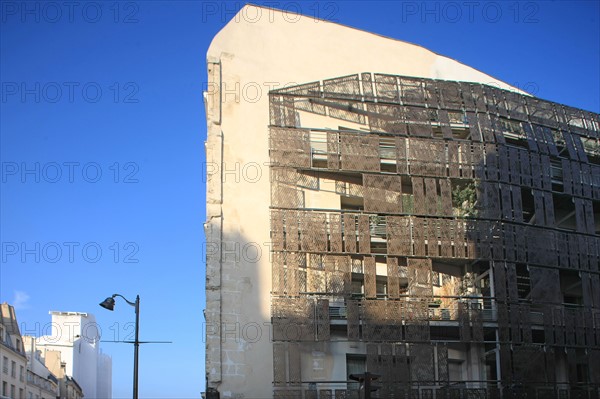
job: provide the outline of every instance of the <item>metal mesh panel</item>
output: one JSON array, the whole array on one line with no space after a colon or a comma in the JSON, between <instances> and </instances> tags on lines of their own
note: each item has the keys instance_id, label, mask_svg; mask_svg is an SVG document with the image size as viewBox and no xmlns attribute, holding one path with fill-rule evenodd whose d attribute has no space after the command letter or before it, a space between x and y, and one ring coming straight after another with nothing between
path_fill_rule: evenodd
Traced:
<instances>
[{"instance_id":1,"label":"metal mesh panel","mask_svg":"<svg viewBox=\"0 0 600 399\"><path fill-rule=\"evenodd\" d=\"M397 174L408 174L408 166L407 162L410 157L407 153L407 139L402 137L396 137L396 154Z\"/></svg>"},{"instance_id":2,"label":"metal mesh panel","mask_svg":"<svg viewBox=\"0 0 600 399\"><path fill-rule=\"evenodd\" d=\"M351 290L351 283L350 260L349 256L335 256L325 255L324 259L325 263L325 268L327 275L327 292L335 294L350 294Z\"/></svg>"},{"instance_id":3,"label":"metal mesh panel","mask_svg":"<svg viewBox=\"0 0 600 399\"><path fill-rule=\"evenodd\" d=\"M432 137L433 131L430 122L433 113L428 109L417 107L403 107L401 110L403 120L407 123L410 136L421 137Z\"/></svg>"},{"instance_id":4,"label":"metal mesh panel","mask_svg":"<svg viewBox=\"0 0 600 399\"><path fill-rule=\"evenodd\" d=\"M417 177L411 177L412 183L414 202L414 213L419 214L426 214L425 205L425 196L423 178Z\"/></svg>"},{"instance_id":5,"label":"metal mesh panel","mask_svg":"<svg viewBox=\"0 0 600 399\"><path fill-rule=\"evenodd\" d=\"M310 254L309 259L310 261L307 270L307 288L308 292L318 293L322 293L327 292L326 281L325 268L324 266L323 255L317 254Z\"/></svg>"},{"instance_id":6,"label":"metal mesh panel","mask_svg":"<svg viewBox=\"0 0 600 399\"><path fill-rule=\"evenodd\" d=\"M340 147L341 165L343 170L368 171L380 171L379 148L379 141L378 136L374 135L347 133L349 132L342 132L340 135Z\"/></svg>"},{"instance_id":7,"label":"metal mesh panel","mask_svg":"<svg viewBox=\"0 0 600 399\"><path fill-rule=\"evenodd\" d=\"M304 202L302 192L294 187L280 182L275 180L272 180L271 202L274 207L289 208L298 208L303 207Z\"/></svg>"},{"instance_id":8,"label":"metal mesh panel","mask_svg":"<svg viewBox=\"0 0 600 399\"><path fill-rule=\"evenodd\" d=\"M273 343L273 365L274 385L279 386L284 384L286 380L286 363L285 348L285 344L281 343Z\"/></svg>"},{"instance_id":9,"label":"metal mesh panel","mask_svg":"<svg viewBox=\"0 0 600 399\"><path fill-rule=\"evenodd\" d=\"M511 340L509 328L509 321L508 306L504 303L498 303L497 307L498 311L498 330L499 338L500 342L508 342Z\"/></svg>"},{"instance_id":10,"label":"metal mesh panel","mask_svg":"<svg viewBox=\"0 0 600 399\"><path fill-rule=\"evenodd\" d=\"M561 303L562 299L558 269L541 268L539 267L529 266L529 270L531 289L531 298L533 301L557 303Z\"/></svg>"},{"instance_id":11,"label":"metal mesh panel","mask_svg":"<svg viewBox=\"0 0 600 399\"><path fill-rule=\"evenodd\" d=\"M448 383L449 379L448 360L448 348L446 344L437 344L437 357L438 377L438 381L444 383Z\"/></svg>"},{"instance_id":12,"label":"metal mesh panel","mask_svg":"<svg viewBox=\"0 0 600 399\"><path fill-rule=\"evenodd\" d=\"M284 231L283 212L279 210L272 209L270 213L271 237L272 250L279 251L284 249Z\"/></svg>"},{"instance_id":13,"label":"metal mesh panel","mask_svg":"<svg viewBox=\"0 0 600 399\"><path fill-rule=\"evenodd\" d=\"M272 313L273 339L276 341L314 341L315 337L315 319L314 302L305 298L272 298Z\"/></svg>"},{"instance_id":14,"label":"metal mesh panel","mask_svg":"<svg viewBox=\"0 0 600 399\"><path fill-rule=\"evenodd\" d=\"M302 399L302 391L298 389L293 389L287 388L289 389L282 390L278 390L274 391L274 399Z\"/></svg>"},{"instance_id":15,"label":"metal mesh panel","mask_svg":"<svg viewBox=\"0 0 600 399\"><path fill-rule=\"evenodd\" d=\"M466 233L465 223L463 220L457 219L454 223L454 253L456 258L475 257L473 253L476 251L470 249L467 257L465 245ZM474 246L472 242L468 242L472 249Z\"/></svg>"},{"instance_id":16,"label":"metal mesh panel","mask_svg":"<svg viewBox=\"0 0 600 399\"><path fill-rule=\"evenodd\" d=\"M365 118L362 114L364 111L364 107L362 103L358 103L351 101L343 101L337 100L333 103L327 102L328 114L330 117L360 124L365 124Z\"/></svg>"},{"instance_id":17,"label":"metal mesh panel","mask_svg":"<svg viewBox=\"0 0 600 399\"><path fill-rule=\"evenodd\" d=\"M471 310L472 329L473 341L478 342L484 342L483 323L483 311L478 307Z\"/></svg>"},{"instance_id":18,"label":"metal mesh panel","mask_svg":"<svg viewBox=\"0 0 600 399\"><path fill-rule=\"evenodd\" d=\"M269 140L271 162L275 165L281 165L301 167L310 167L310 156L311 152L310 148L309 131L301 129L289 129L276 127L272 127L268 130L270 135Z\"/></svg>"},{"instance_id":19,"label":"metal mesh panel","mask_svg":"<svg viewBox=\"0 0 600 399\"><path fill-rule=\"evenodd\" d=\"M368 298L376 298L377 295L376 290L376 265L374 257L365 257L363 261L365 270L364 271L364 282L365 296Z\"/></svg>"},{"instance_id":20,"label":"metal mesh panel","mask_svg":"<svg viewBox=\"0 0 600 399\"><path fill-rule=\"evenodd\" d=\"M459 146L457 142L450 141L447 145L448 156L449 176L452 177L460 177L459 150Z\"/></svg>"},{"instance_id":21,"label":"metal mesh panel","mask_svg":"<svg viewBox=\"0 0 600 399\"><path fill-rule=\"evenodd\" d=\"M374 88L373 85L373 81L371 73L362 73L361 76L362 88L362 92L365 99L371 100L375 98Z\"/></svg>"},{"instance_id":22,"label":"metal mesh panel","mask_svg":"<svg viewBox=\"0 0 600 399\"><path fill-rule=\"evenodd\" d=\"M446 176L446 170L445 164L446 154L446 147L444 142L414 138L410 138L408 141L409 154L408 159L410 163L410 174L415 175L440 176Z\"/></svg>"},{"instance_id":23,"label":"metal mesh panel","mask_svg":"<svg viewBox=\"0 0 600 399\"><path fill-rule=\"evenodd\" d=\"M333 394L331 389L322 389L320 390L319 391L319 395L320 399L334 399Z\"/></svg>"},{"instance_id":24,"label":"metal mesh panel","mask_svg":"<svg viewBox=\"0 0 600 399\"><path fill-rule=\"evenodd\" d=\"M329 214L329 235L330 251L336 253L340 253L343 251L342 238L342 223L340 214Z\"/></svg>"},{"instance_id":25,"label":"metal mesh panel","mask_svg":"<svg viewBox=\"0 0 600 399\"><path fill-rule=\"evenodd\" d=\"M317 325L317 341L326 341L330 339L330 323L329 304L329 300L325 299L321 299L317 301L316 308L317 315L316 319Z\"/></svg>"},{"instance_id":26,"label":"metal mesh panel","mask_svg":"<svg viewBox=\"0 0 600 399\"><path fill-rule=\"evenodd\" d=\"M397 77L388 75L378 74L374 74L374 79L376 92L379 99L383 99L387 100L391 102L399 102L399 92L397 82Z\"/></svg>"},{"instance_id":27,"label":"metal mesh panel","mask_svg":"<svg viewBox=\"0 0 600 399\"><path fill-rule=\"evenodd\" d=\"M418 79L403 77L399 79L401 95L400 98L403 104L415 104L422 105L425 101L425 95L423 87L422 81Z\"/></svg>"},{"instance_id":28,"label":"metal mesh panel","mask_svg":"<svg viewBox=\"0 0 600 399\"><path fill-rule=\"evenodd\" d=\"M358 215L358 227L359 249L359 253L370 253L371 242L370 231L370 217L367 215Z\"/></svg>"},{"instance_id":29,"label":"metal mesh panel","mask_svg":"<svg viewBox=\"0 0 600 399\"><path fill-rule=\"evenodd\" d=\"M301 243L303 251L316 252L323 252L327 251L326 214L315 212L304 212L301 214L300 223Z\"/></svg>"},{"instance_id":30,"label":"metal mesh panel","mask_svg":"<svg viewBox=\"0 0 600 399\"><path fill-rule=\"evenodd\" d=\"M270 110L269 108L271 125L285 127L292 127L296 126L296 116L294 98L270 95Z\"/></svg>"},{"instance_id":31,"label":"metal mesh panel","mask_svg":"<svg viewBox=\"0 0 600 399\"><path fill-rule=\"evenodd\" d=\"M509 344L500 344L500 366L501 376L503 381L512 381L511 360L511 352Z\"/></svg>"},{"instance_id":32,"label":"metal mesh panel","mask_svg":"<svg viewBox=\"0 0 600 399\"><path fill-rule=\"evenodd\" d=\"M388 253L396 255L412 255L410 217L396 217L388 216L386 219L387 243Z\"/></svg>"},{"instance_id":33,"label":"metal mesh panel","mask_svg":"<svg viewBox=\"0 0 600 399\"><path fill-rule=\"evenodd\" d=\"M387 257L387 282L388 296L390 299L394 299L399 298L400 290L400 272L398 264L398 259L393 257Z\"/></svg>"},{"instance_id":34,"label":"metal mesh panel","mask_svg":"<svg viewBox=\"0 0 600 399\"><path fill-rule=\"evenodd\" d=\"M419 256L426 256L425 235L425 227L423 218L411 218L412 224L412 236L414 244L414 255Z\"/></svg>"},{"instance_id":35,"label":"metal mesh panel","mask_svg":"<svg viewBox=\"0 0 600 399\"><path fill-rule=\"evenodd\" d=\"M341 165L340 158L340 140L338 132L327 132L327 168L333 170L339 170Z\"/></svg>"},{"instance_id":36,"label":"metal mesh panel","mask_svg":"<svg viewBox=\"0 0 600 399\"><path fill-rule=\"evenodd\" d=\"M401 180L399 176L375 175L363 174L364 194L364 203L365 211L379 213L402 213L402 199Z\"/></svg>"},{"instance_id":37,"label":"metal mesh panel","mask_svg":"<svg viewBox=\"0 0 600 399\"><path fill-rule=\"evenodd\" d=\"M350 253L357 253L356 226L356 220L354 215L350 214L343 214L343 226L344 246L345 252Z\"/></svg>"},{"instance_id":38,"label":"metal mesh panel","mask_svg":"<svg viewBox=\"0 0 600 399\"><path fill-rule=\"evenodd\" d=\"M470 319L469 313L468 304L461 301L458 305L459 315L458 314L459 328L460 340L463 342L467 342L471 340L471 336Z\"/></svg>"},{"instance_id":39,"label":"metal mesh panel","mask_svg":"<svg viewBox=\"0 0 600 399\"><path fill-rule=\"evenodd\" d=\"M425 205L427 213L430 215L438 214L438 202L437 187L437 183L436 179L432 178L426 178L424 179L426 191L426 196L427 200Z\"/></svg>"},{"instance_id":40,"label":"metal mesh panel","mask_svg":"<svg viewBox=\"0 0 600 399\"><path fill-rule=\"evenodd\" d=\"M353 341L359 340L359 331L360 327L359 312L359 302L354 300L346 300L347 324L347 334L348 340Z\"/></svg>"},{"instance_id":41,"label":"metal mesh panel","mask_svg":"<svg viewBox=\"0 0 600 399\"><path fill-rule=\"evenodd\" d=\"M285 291L285 283L284 260L284 253L278 252L272 252L272 293L278 295L282 295Z\"/></svg>"},{"instance_id":42,"label":"metal mesh panel","mask_svg":"<svg viewBox=\"0 0 600 399\"><path fill-rule=\"evenodd\" d=\"M442 108L462 109L462 100L460 88L458 84L454 82L444 82L440 81L438 84L438 89L440 94L441 104Z\"/></svg>"},{"instance_id":43,"label":"metal mesh panel","mask_svg":"<svg viewBox=\"0 0 600 399\"><path fill-rule=\"evenodd\" d=\"M410 366L411 376L411 380L415 382L428 382L434 381L434 371L433 346L429 345L414 344L410 346L410 354L411 362Z\"/></svg>"},{"instance_id":44,"label":"metal mesh panel","mask_svg":"<svg viewBox=\"0 0 600 399\"><path fill-rule=\"evenodd\" d=\"M431 275L432 269L431 259L416 259L412 258L408 260L408 286L409 294L418 297L429 297L433 295Z\"/></svg>"},{"instance_id":45,"label":"metal mesh panel","mask_svg":"<svg viewBox=\"0 0 600 399\"><path fill-rule=\"evenodd\" d=\"M396 135L406 135L408 131L407 125L401 120L401 113L399 105L375 104L368 103L367 106L367 113L369 116L369 126L372 132L381 132L390 133Z\"/></svg>"},{"instance_id":46,"label":"metal mesh panel","mask_svg":"<svg viewBox=\"0 0 600 399\"><path fill-rule=\"evenodd\" d=\"M283 211L284 217L285 241L285 248L289 251L297 251L299 248L299 212L294 210L287 210Z\"/></svg>"},{"instance_id":47,"label":"metal mesh panel","mask_svg":"<svg viewBox=\"0 0 600 399\"><path fill-rule=\"evenodd\" d=\"M503 91L506 101L506 106L509 116L513 119L518 119L523 121L527 121L527 112L525 108L525 100L523 96L517 93L512 92L508 91Z\"/></svg>"},{"instance_id":48,"label":"metal mesh panel","mask_svg":"<svg viewBox=\"0 0 600 399\"><path fill-rule=\"evenodd\" d=\"M323 80L323 97L354 99L361 97L359 77L358 74Z\"/></svg>"},{"instance_id":49,"label":"metal mesh panel","mask_svg":"<svg viewBox=\"0 0 600 399\"><path fill-rule=\"evenodd\" d=\"M544 364L544 353L538 346L526 345L518 345L513 347L513 359L514 381L543 381L545 378L544 368L539 366Z\"/></svg>"},{"instance_id":50,"label":"metal mesh panel","mask_svg":"<svg viewBox=\"0 0 600 399\"><path fill-rule=\"evenodd\" d=\"M288 347L289 365L289 381L292 383L298 383L302 380L301 375L300 353L298 344L290 343Z\"/></svg>"}]
</instances>

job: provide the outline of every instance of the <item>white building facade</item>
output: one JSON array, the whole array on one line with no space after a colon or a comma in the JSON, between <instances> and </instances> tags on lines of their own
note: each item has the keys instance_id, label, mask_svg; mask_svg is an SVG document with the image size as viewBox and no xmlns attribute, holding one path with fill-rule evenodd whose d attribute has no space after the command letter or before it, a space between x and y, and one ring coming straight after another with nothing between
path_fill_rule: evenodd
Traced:
<instances>
[{"instance_id":1,"label":"white building facade","mask_svg":"<svg viewBox=\"0 0 600 399\"><path fill-rule=\"evenodd\" d=\"M102 353L99 347L100 338L98 325L94 316L88 313L52 311L52 335L40 337L37 344L43 355L45 349L60 352L62 360L65 364L65 374L74 378L83 391L84 397L91 398L112 398L112 361L110 357Z\"/></svg>"}]
</instances>

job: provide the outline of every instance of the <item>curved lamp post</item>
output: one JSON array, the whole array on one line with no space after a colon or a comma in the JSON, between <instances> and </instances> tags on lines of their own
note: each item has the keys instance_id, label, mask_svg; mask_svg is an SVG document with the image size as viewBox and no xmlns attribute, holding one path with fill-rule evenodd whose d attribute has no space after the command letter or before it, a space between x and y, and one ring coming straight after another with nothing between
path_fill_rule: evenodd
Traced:
<instances>
[{"instance_id":1,"label":"curved lamp post","mask_svg":"<svg viewBox=\"0 0 600 399\"><path fill-rule=\"evenodd\" d=\"M115 310L114 309L115 303L115 297L120 297L126 301L127 303L135 308L136 321L135 322L135 330L134 351L134 365L133 388L133 399L138 399L138 366L139 340L139 308L140 298L138 294L134 303L128 300L123 296L119 294L115 294L110 297L106 298L103 302L100 303L100 306L111 311Z\"/></svg>"}]
</instances>

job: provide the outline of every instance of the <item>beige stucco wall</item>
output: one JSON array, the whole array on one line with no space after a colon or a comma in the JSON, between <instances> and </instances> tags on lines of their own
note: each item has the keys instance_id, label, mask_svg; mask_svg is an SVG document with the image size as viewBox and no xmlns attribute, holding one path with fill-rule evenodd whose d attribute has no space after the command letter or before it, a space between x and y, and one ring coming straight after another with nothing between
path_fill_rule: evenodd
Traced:
<instances>
[{"instance_id":1,"label":"beige stucco wall","mask_svg":"<svg viewBox=\"0 0 600 399\"><path fill-rule=\"evenodd\" d=\"M272 396L273 366L269 324L270 310L271 269L269 258L270 225L269 220L270 196L268 162L269 89L363 72L373 72L485 83L506 89L517 90L492 77L449 58L438 55L422 47L309 17L292 18L289 14L247 6L215 36L207 54L208 76L205 95L208 135L206 145L207 196L206 249L207 260L206 349L208 387L218 388L222 397L268 398ZM330 356L350 350L346 344L331 343L328 358L334 369L344 373L341 363L332 361ZM333 205L337 199L326 194L319 194L325 208ZM314 196L309 206L316 207ZM255 252L258 248L261 255L258 260Z\"/></svg>"}]
</instances>

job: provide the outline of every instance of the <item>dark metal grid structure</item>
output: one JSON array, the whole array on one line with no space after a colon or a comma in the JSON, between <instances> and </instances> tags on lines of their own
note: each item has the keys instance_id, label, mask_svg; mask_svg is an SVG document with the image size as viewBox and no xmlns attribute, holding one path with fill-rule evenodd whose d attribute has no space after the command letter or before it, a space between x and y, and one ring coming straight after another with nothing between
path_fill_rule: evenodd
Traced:
<instances>
[{"instance_id":1,"label":"dark metal grid structure","mask_svg":"<svg viewBox=\"0 0 600 399\"><path fill-rule=\"evenodd\" d=\"M314 389L301 373L300 352L321 341L345 340L365 343L365 368L382 376L381 397L596 398L600 396L600 240L597 227L600 223L600 117L593 113L485 85L379 74L363 73L271 91L270 96L271 199L273 356L275 397L304 398L358 397L353 389ZM488 372L468 383L451 379L449 352L478 353ZM340 209L305 208L304 195L320 191L319 179L335 180L335 192L341 196ZM306 112L334 119L354 127L328 131L319 126L302 126L302 114ZM330 329L334 319L342 321L344 337ZM444 265L453 265L459 276L444 275ZM351 208L344 206L343 198L353 199ZM447 289L453 280L461 285Z\"/></svg>"}]
</instances>

